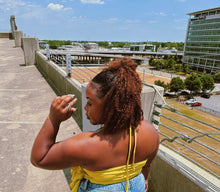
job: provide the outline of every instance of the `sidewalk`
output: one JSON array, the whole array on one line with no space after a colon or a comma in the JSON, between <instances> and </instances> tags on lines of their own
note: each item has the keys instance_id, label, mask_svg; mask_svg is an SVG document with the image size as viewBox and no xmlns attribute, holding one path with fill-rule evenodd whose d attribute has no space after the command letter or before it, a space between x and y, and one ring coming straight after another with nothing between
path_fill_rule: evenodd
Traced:
<instances>
[{"instance_id":1,"label":"sidewalk","mask_svg":"<svg viewBox=\"0 0 220 192\"><path fill-rule=\"evenodd\" d=\"M15 46L14 40L5 39L0 38L0 120L0 192L63 192L70 191L63 170L55 171L42 170L31 165L30 160L30 154L32 145L35 137L48 114L51 101L56 95L36 68L35 66L24 66L24 58L22 49L13 47ZM58 141L69 137L73 135L73 132L78 133L81 131L75 121L72 118L62 124L58 137Z\"/></svg>"}]
</instances>

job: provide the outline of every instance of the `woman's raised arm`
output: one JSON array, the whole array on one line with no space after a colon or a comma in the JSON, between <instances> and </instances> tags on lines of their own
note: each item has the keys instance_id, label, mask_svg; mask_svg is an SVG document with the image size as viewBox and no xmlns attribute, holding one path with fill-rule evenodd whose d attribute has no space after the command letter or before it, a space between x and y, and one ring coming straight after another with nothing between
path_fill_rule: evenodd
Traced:
<instances>
[{"instance_id":1,"label":"woman's raised arm","mask_svg":"<svg viewBox=\"0 0 220 192\"><path fill-rule=\"evenodd\" d=\"M66 159L69 153L68 150L70 150L68 146L72 144L72 139L69 139L65 141L63 141L59 143L54 143L56 142L56 138L60 125L61 122L67 120L72 114L76 109L71 107L76 103L76 99L73 99L73 96L65 95L67 96L58 97L54 99L52 103L50 108L50 112L42 127L37 136L33 145L31 155L31 161L33 165L43 168L55 169L60 168L64 166L68 167L68 165L61 165L61 167L56 167L56 162L59 162L60 157ZM51 165L49 164L52 163Z\"/></svg>"}]
</instances>

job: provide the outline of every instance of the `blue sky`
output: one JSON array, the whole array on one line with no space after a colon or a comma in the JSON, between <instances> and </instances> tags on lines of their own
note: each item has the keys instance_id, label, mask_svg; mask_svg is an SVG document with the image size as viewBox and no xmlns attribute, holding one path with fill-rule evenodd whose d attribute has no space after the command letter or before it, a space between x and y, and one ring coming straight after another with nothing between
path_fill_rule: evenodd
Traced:
<instances>
[{"instance_id":1,"label":"blue sky","mask_svg":"<svg viewBox=\"0 0 220 192\"><path fill-rule=\"evenodd\" d=\"M220 7L220 0L34 0L0 0L0 32L6 32L10 31L10 15L15 15L17 25L19 30L23 31L26 36L37 37L41 40L45 39L58 40L76 40L99 41L127 41L131 42L138 41L156 41L165 42L169 41L176 42L185 42L186 29L189 16L186 14L193 12L211 8Z\"/></svg>"}]
</instances>

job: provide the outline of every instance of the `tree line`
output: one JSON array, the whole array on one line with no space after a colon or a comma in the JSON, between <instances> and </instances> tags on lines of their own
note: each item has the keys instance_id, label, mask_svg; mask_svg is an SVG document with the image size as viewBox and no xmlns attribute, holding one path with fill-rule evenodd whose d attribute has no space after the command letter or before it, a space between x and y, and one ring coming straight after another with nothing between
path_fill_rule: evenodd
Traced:
<instances>
[{"instance_id":1,"label":"tree line","mask_svg":"<svg viewBox=\"0 0 220 192\"><path fill-rule=\"evenodd\" d=\"M186 75L190 73L191 72L188 64L182 64L182 62L180 58L177 55L173 56L169 55L171 56L164 57L163 59L154 59L154 57L151 57L149 60L149 64L153 69L167 71L165 72L170 72L175 73L181 75ZM214 82L219 83L220 83L220 71L215 72L215 74L211 75L210 75L214 80Z\"/></svg>"},{"instance_id":2,"label":"tree line","mask_svg":"<svg viewBox=\"0 0 220 192\"><path fill-rule=\"evenodd\" d=\"M165 91L168 91L177 93L185 89L189 90L192 95L192 93L196 94L200 92L200 91L205 92L210 91L214 89L214 80L211 75L207 74L198 74L194 72L187 76L185 80L183 80L179 77L175 77L171 79L170 83L165 84L164 81L162 81L158 80L154 82L156 85L161 86L163 87Z\"/></svg>"},{"instance_id":3,"label":"tree line","mask_svg":"<svg viewBox=\"0 0 220 192\"><path fill-rule=\"evenodd\" d=\"M130 45L135 44L152 44L156 46L156 51L159 47L162 48L167 48L169 49L174 48L180 51L183 51L184 45L184 43L182 42L146 42L128 42L110 41L112 42L106 41L80 41L62 40L42 40L48 43L51 49L56 49L59 47L63 45L74 45L74 43L83 43L81 44L88 43L97 43L99 47L109 48L116 47L121 48L130 47Z\"/></svg>"}]
</instances>

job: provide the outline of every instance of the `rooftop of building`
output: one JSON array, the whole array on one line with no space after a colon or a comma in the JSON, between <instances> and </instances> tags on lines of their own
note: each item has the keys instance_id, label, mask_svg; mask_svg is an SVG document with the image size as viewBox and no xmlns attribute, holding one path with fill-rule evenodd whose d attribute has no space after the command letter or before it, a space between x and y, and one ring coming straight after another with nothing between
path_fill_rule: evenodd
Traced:
<instances>
[{"instance_id":1,"label":"rooftop of building","mask_svg":"<svg viewBox=\"0 0 220 192\"><path fill-rule=\"evenodd\" d=\"M190 13L186 14L189 15L195 15L205 13L210 13L214 14L212 13L216 14L220 14L220 7L215 7L217 8L214 8L203 10Z\"/></svg>"}]
</instances>

